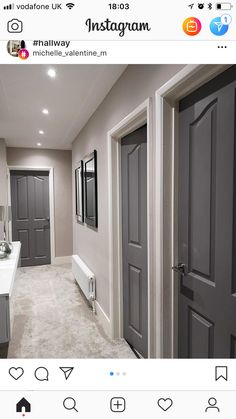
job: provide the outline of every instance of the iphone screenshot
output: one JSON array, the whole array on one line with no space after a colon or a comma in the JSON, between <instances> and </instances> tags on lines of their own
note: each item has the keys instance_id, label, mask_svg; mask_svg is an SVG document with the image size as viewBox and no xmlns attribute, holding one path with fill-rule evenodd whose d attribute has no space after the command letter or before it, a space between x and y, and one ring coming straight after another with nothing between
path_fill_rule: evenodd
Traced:
<instances>
[{"instance_id":1,"label":"iphone screenshot","mask_svg":"<svg viewBox=\"0 0 236 419\"><path fill-rule=\"evenodd\" d=\"M2 0L0 9L0 417L6 419L94 419L173 418L177 419L234 418L236 390L236 340L236 1L148 0Z\"/></svg>"}]
</instances>

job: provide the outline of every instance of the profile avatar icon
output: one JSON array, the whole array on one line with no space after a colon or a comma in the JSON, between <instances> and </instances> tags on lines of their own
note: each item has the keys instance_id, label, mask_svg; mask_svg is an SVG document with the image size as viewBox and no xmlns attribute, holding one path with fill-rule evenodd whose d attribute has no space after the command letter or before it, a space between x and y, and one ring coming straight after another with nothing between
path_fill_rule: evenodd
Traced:
<instances>
[{"instance_id":1,"label":"profile avatar icon","mask_svg":"<svg viewBox=\"0 0 236 419\"><path fill-rule=\"evenodd\" d=\"M23 60L27 59L29 56L29 52L26 48L26 44L24 40L11 40L7 42L7 50L9 54L13 57L15 57L19 58Z\"/></svg>"},{"instance_id":2,"label":"profile avatar icon","mask_svg":"<svg viewBox=\"0 0 236 419\"><path fill-rule=\"evenodd\" d=\"M7 42L7 50L10 55L14 57L18 57L18 54L21 49L25 48L25 41L23 40L11 40Z\"/></svg>"},{"instance_id":3,"label":"profile avatar icon","mask_svg":"<svg viewBox=\"0 0 236 419\"><path fill-rule=\"evenodd\" d=\"M216 406L217 402L217 400L213 397L211 397L208 401L208 406L205 410L205 412L206 412L214 410L213 409L218 411L216 412L220 412L220 410L218 406Z\"/></svg>"}]
</instances>

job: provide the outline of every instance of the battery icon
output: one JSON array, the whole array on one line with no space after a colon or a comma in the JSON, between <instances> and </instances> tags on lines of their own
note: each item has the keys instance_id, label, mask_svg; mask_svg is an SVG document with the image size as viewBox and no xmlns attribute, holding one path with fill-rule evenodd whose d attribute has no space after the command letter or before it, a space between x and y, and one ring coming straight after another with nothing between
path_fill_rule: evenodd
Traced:
<instances>
[{"instance_id":1,"label":"battery icon","mask_svg":"<svg viewBox=\"0 0 236 419\"><path fill-rule=\"evenodd\" d=\"M234 7L233 6L231 3L225 2L221 2L223 3L217 3L216 5L216 9L219 10L230 10Z\"/></svg>"}]
</instances>

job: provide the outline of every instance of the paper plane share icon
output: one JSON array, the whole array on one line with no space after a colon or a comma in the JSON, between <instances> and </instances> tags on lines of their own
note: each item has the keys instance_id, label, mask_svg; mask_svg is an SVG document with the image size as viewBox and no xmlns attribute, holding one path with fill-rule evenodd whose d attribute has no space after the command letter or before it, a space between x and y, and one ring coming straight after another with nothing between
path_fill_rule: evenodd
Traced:
<instances>
[{"instance_id":1,"label":"paper plane share icon","mask_svg":"<svg viewBox=\"0 0 236 419\"><path fill-rule=\"evenodd\" d=\"M66 381L70 376L72 372L74 369L74 367L59 367L64 374L65 376Z\"/></svg>"}]
</instances>

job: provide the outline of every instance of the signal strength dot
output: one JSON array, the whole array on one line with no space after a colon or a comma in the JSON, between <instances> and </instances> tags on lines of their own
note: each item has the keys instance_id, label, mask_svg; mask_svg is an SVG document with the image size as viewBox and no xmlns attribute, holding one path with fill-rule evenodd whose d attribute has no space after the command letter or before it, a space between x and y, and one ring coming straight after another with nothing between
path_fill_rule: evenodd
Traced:
<instances>
[{"instance_id":1,"label":"signal strength dot","mask_svg":"<svg viewBox=\"0 0 236 419\"><path fill-rule=\"evenodd\" d=\"M5 6L2 8L5 10L10 10L14 9L14 4L10 4Z\"/></svg>"},{"instance_id":2,"label":"signal strength dot","mask_svg":"<svg viewBox=\"0 0 236 419\"><path fill-rule=\"evenodd\" d=\"M67 3L66 6L70 9L71 9L76 5L73 3Z\"/></svg>"}]
</instances>

